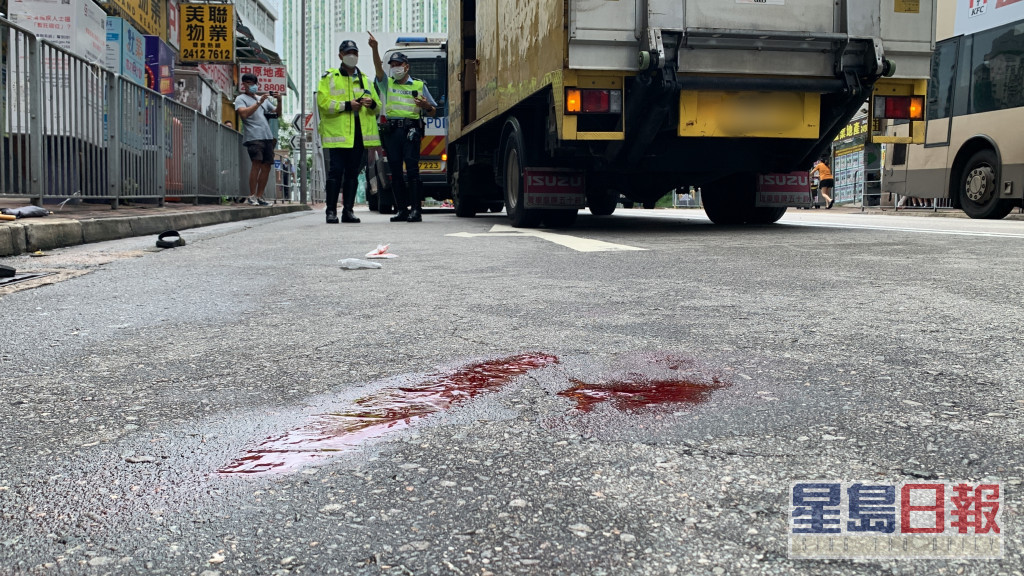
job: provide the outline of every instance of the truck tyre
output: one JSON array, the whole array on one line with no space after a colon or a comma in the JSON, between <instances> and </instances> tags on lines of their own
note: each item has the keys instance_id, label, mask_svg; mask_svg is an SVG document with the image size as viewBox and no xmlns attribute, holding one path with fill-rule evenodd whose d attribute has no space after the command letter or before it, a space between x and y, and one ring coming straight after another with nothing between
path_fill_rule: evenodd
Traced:
<instances>
[{"instance_id":1,"label":"truck tyre","mask_svg":"<svg viewBox=\"0 0 1024 576\"><path fill-rule=\"evenodd\" d=\"M745 223L752 217L754 210L756 180L751 175L737 174L714 182L704 187L702 198L703 207L708 218L714 223L720 225L736 225Z\"/></svg>"},{"instance_id":2,"label":"truck tyre","mask_svg":"<svg viewBox=\"0 0 1024 576\"><path fill-rule=\"evenodd\" d=\"M544 225L549 228L569 228L573 227L577 218L579 211L576 209L564 209L560 210L544 210L541 219Z\"/></svg>"},{"instance_id":3,"label":"truck tyre","mask_svg":"<svg viewBox=\"0 0 1024 576\"><path fill-rule=\"evenodd\" d=\"M502 168L505 199L505 205L511 225L515 227L535 227L540 223L541 217L540 210L524 208L525 199L524 194L524 182L523 175L527 160L523 131L517 119L513 117L507 121L508 135L502 149Z\"/></svg>"},{"instance_id":4,"label":"truck tyre","mask_svg":"<svg viewBox=\"0 0 1024 576\"><path fill-rule=\"evenodd\" d=\"M999 186L1000 176L999 172L1000 168L998 160L994 152L988 148L979 151L972 156L965 165L959 179L959 198L961 207L970 218L977 219L1001 219L1011 212L1013 208L1013 200L1001 200Z\"/></svg>"},{"instance_id":5,"label":"truck tyre","mask_svg":"<svg viewBox=\"0 0 1024 576\"><path fill-rule=\"evenodd\" d=\"M589 211L595 216L608 216L613 214L617 206L620 194L615 190L598 190L590 191L587 195L587 202Z\"/></svg>"},{"instance_id":6,"label":"truck tyre","mask_svg":"<svg viewBox=\"0 0 1024 576\"><path fill-rule=\"evenodd\" d=\"M756 207L752 209L750 216L746 219L748 224L763 225L772 224L778 221L787 211L787 207Z\"/></svg>"},{"instance_id":7,"label":"truck tyre","mask_svg":"<svg viewBox=\"0 0 1024 576\"><path fill-rule=\"evenodd\" d=\"M475 177L479 170L476 166L464 166L453 175L451 190L452 198L455 211L457 217L474 217L477 212L477 204L472 195L478 192L478 178Z\"/></svg>"}]
</instances>

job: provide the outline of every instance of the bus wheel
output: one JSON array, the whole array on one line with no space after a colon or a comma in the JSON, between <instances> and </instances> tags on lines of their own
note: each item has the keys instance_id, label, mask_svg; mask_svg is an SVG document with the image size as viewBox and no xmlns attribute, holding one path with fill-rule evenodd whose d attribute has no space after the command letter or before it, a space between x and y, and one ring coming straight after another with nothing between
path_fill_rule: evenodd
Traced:
<instances>
[{"instance_id":1,"label":"bus wheel","mask_svg":"<svg viewBox=\"0 0 1024 576\"><path fill-rule=\"evenodd\" d=\"M505 197L505 205L507 213L513 227L535 227L540 223L541 215L537 209L525 209L525 204L523 175L527 157L525 150L523 133L518 121L513 117L508 120L509 131L503 150L503 178Z\"/></svg>"},{"instance_id":2,"label":"bus wheel","mask_svg":"<svg viewBox=\"0 0 1024 576\"><path fill-rule=\"evenodd\" d=\"M1013 205L1012 200L1000 200L998 159L992 150L985 149L974 154L966 164L962 173L959 186L960 203L963 210L972 219L1001 219L1012 211Z\"/></svg>"}]
</instances>

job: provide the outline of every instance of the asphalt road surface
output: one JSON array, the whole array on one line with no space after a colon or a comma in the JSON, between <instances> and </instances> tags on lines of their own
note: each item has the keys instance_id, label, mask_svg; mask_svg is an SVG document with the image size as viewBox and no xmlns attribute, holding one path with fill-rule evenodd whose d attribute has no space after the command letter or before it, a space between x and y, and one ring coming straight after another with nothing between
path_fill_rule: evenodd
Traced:
<instances>
[{"instance_id":1,"label":"asphalt road surface","mask_svg":"<svg viewBox=\"0 0 1024 576\"><path fill-rule=\"evenodd\" d=\"M1020 575L1024 569L1020 516L1024 471L1021 325L1024 223L793 211L777 226L713 227L699 211L634 211L601 219L583 215L573 230L511 230L502 214L460 219L449 213L426 214L423 224L389 223L386 216L360 212L363 224L326 226L321 211L187 231L185 247L153 252L151 237L58 250L43 258L6 258L1 263L56 272L31 289L0 288L0 574L577 574ZM1002 537L997 559L797 559L790 555L794 482L893 485L912 483L998 484L1003 489L985 538ZM376 269L342 270L338 260L362 257L380 243L399 256ZM839 539L829 554L842 556L852 541Z\"/></svg>"}]
</instances>

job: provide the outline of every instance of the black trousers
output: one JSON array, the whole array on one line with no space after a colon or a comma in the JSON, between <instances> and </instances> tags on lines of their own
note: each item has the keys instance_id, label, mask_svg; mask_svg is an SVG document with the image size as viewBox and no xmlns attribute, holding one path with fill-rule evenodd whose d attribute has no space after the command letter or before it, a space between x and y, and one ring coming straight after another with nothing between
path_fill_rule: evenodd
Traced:
<instances>
[{"instance_id":1,"label":"black trousers","mask_svg":"<svg viewBox=\"0 0 1024 576\"><path fill-rule=\"evenodd\" d=\"M327 148L328 154L328 171L325 189L326 193L327 210L336 212L339 192L342 194L343 210L352 211L358 186L358 175L365 159L366 152L360 137L353 148Z\"/></svg>"},{"instance_id":2,"label":"black trousers","mask_svg":"<svg viewBox=\"0 0 1024 576\"><path fill-rule=\"evenodd\" d=\"M400 210L411 207L420 208L420 200L421 188L419 184L419 169L420 147L422 136L421 132L416 130L414 139L409 139L409 128L396 128L391 129L390 133L382 136L382 143L386 153L392 177L392 189L394 194L396 208Z\"/></svg>"}]
</instances>

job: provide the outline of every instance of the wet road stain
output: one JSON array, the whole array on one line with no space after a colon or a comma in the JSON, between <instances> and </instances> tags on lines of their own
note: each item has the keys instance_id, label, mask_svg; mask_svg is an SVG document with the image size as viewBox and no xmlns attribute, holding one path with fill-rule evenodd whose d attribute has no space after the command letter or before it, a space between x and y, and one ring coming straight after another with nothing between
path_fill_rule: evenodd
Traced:
<instances>
[{"instance_id":1,"label":"wet road stain","mask_svg":"<svg viewBox=\"0 0 1024 576\"><path fill-rule=\"evenodd\" d=\"M616 409L626 412L636 412L649 407L677 404L698 404L711 400L712 393L717 389L728 387L728 383L716 377L712 377L707 380L680 378L650 378L635 374L622 380L602 381L593 384L574 378L570 380L573 386L562 391L557 395L575 401L578 410L589 413L599 404L606 402Z\"/></svg>"},{"instance_id":2,"label":"wet road stain","mask_svg":"<svg viewBox=\"0 0 1024 576\"><path fill-rule=\"evenodd\" d=\"M530 353L472 364L449 374L441 374L418 385L389 388L355 401L352 410L319 415L305 426L268 439L217 471L226 475L290 471L305 464L356 448L367 440L410 427L417 421L471 399L485 392L496 390L529 371L559 363L558 357L548 354Z\"/></svg>"}]
</instances>

